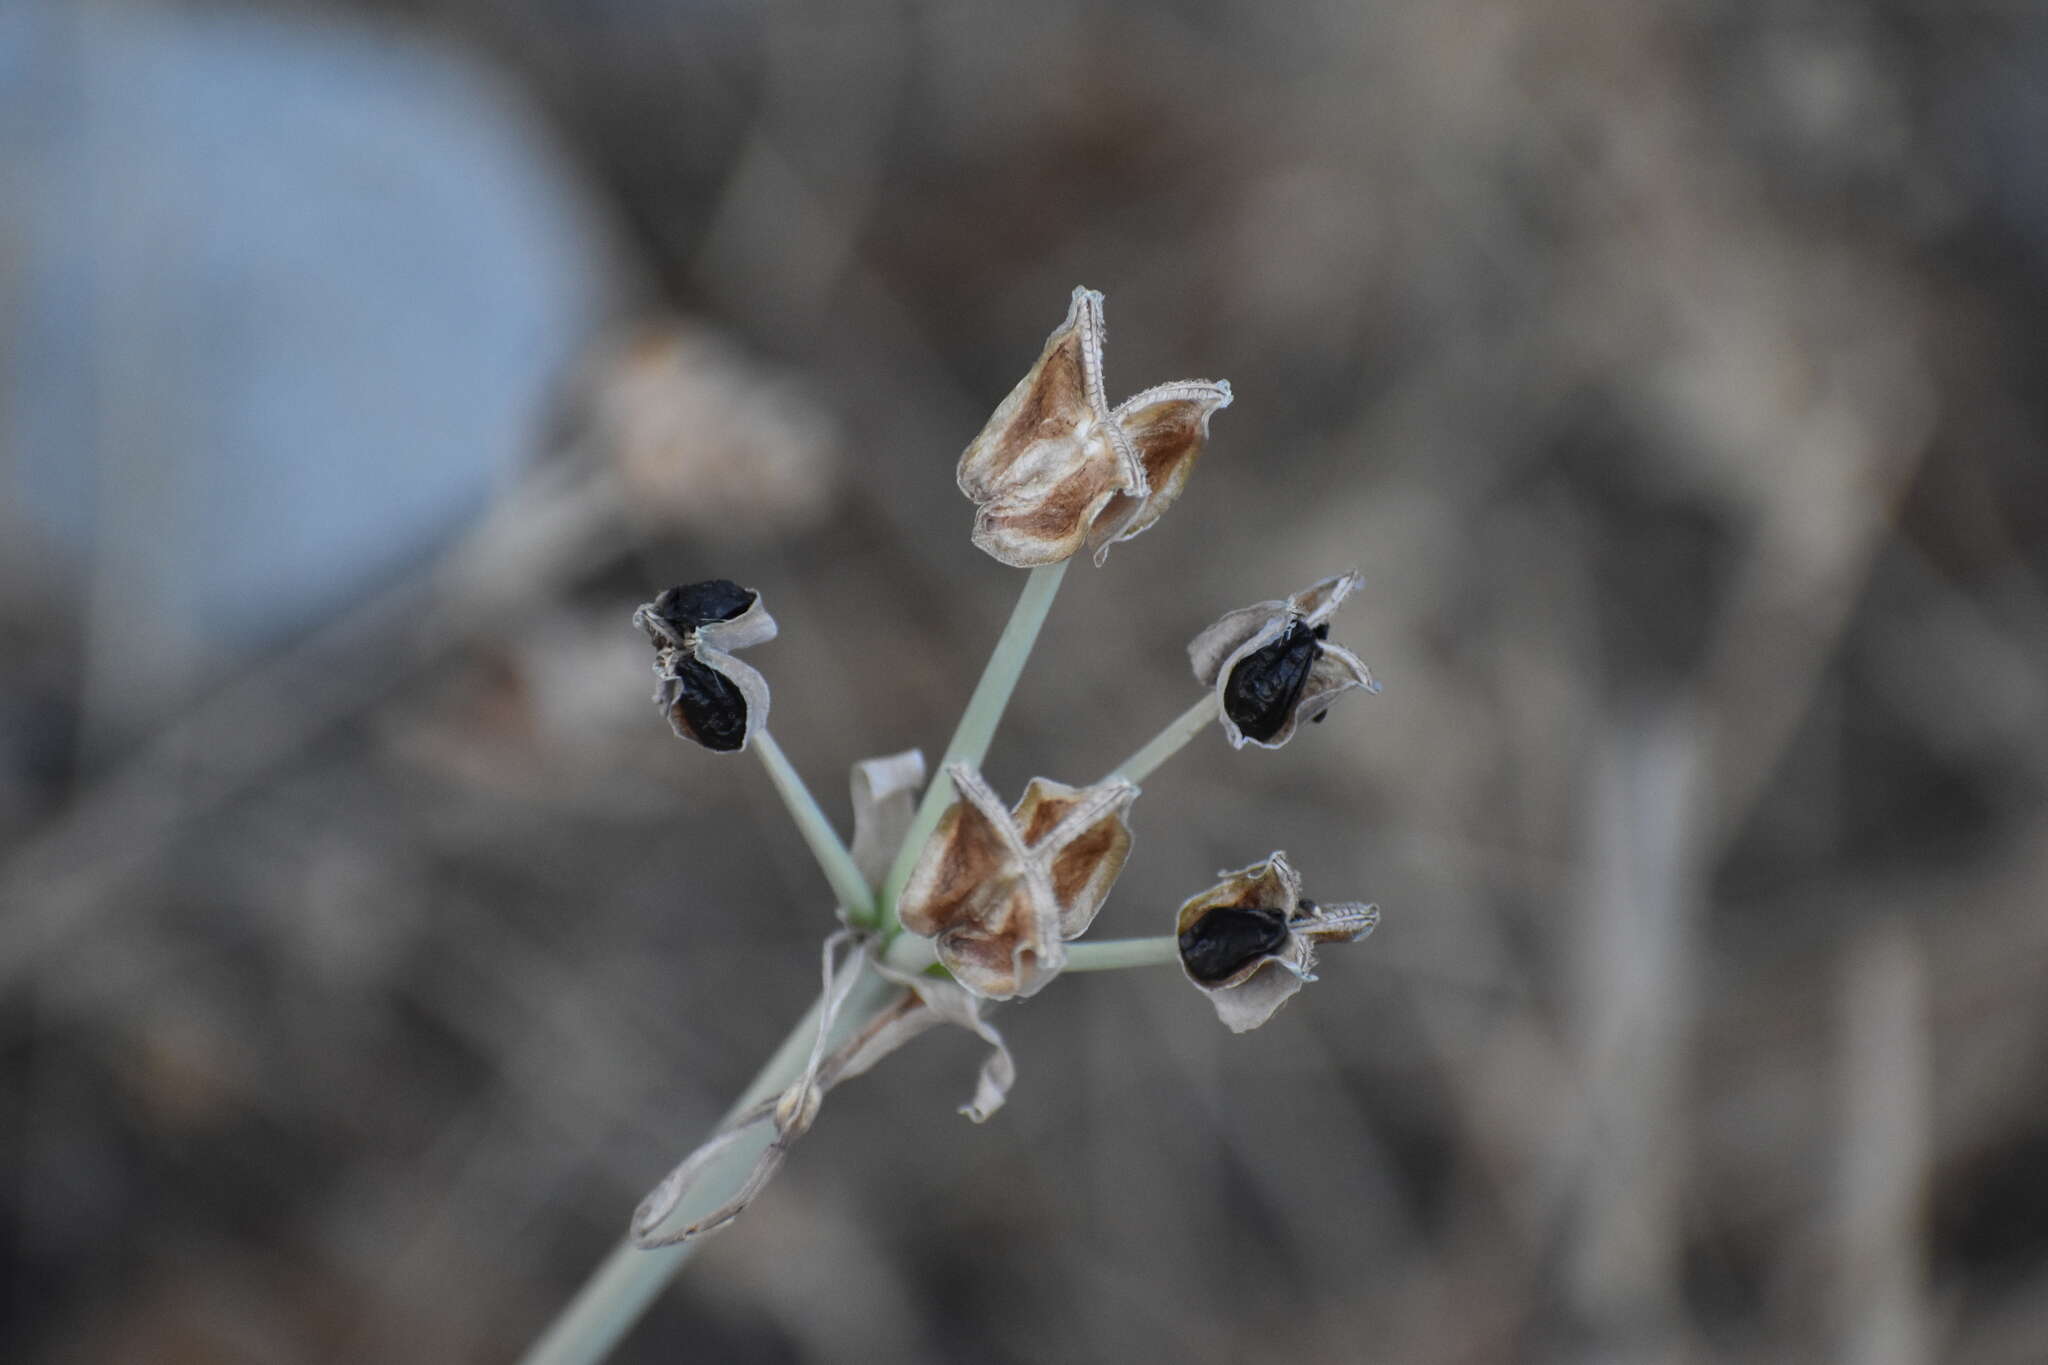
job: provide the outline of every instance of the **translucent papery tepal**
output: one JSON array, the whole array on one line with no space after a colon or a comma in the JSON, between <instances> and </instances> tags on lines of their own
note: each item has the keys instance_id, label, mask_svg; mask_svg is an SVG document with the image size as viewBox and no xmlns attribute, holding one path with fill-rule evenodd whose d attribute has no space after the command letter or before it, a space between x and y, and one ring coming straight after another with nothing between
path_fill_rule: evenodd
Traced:
<instances>
[{"instance_id":1,"label":"translucent papery tepal","mask_svg":"<svg viewBox=\"0 0 2048 1365\"><path fill-rule=\"evenodd\" d=\"M1112 544L1136 537L1157 522L1179 497L1207 443L1210 417L1233 401L1229 383L1189 380L1159 386L1126 400L1111 416L1111 424L1135 452L1144 476L1144 486L1119 492L1106 503L1090 524L1088 539L1098 566L1105 561Z\"/></svg>"},{"instance_id":2,"label":"translucent papery tepal","mask_svg":"<svg viewBox=\"0 0 2048 1365\"><path fill-rule=\"evenodd\" d=\"M849 852L856 867L871 888L879 890L890 864L912 825L917 794L924 784L926 769L921 750L911 749L897 754L860 761L853 766L850 778L853 834Z\"/></svg>"},{"instance_id":3,"label":"translucent papery tepal","mask_svg":"<svg viewBox=\"0 0 2048 1365\"><path fill-rule=\"evenodd\" d=\"M1076 288L1065 321L1050 335L1040 357L962 454L956 474L960 488L978 507L973 537L976 546L1012 567L1036 567L1066 560L1080 549L1091 521L1114 495L1143 481L1134 452L1113 437L1102 381L1104 328L1100 293Z\"/></svg>"}]
</instances>

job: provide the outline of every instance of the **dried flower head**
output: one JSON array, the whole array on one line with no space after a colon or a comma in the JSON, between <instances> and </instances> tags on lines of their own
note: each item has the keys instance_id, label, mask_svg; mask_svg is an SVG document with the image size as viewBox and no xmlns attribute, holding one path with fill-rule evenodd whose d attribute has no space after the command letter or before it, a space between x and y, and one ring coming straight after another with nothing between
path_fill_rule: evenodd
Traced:
<instances>
[{"instance_id":1,"label":"dried flower head","mask_svg":"<svg viewBox=\"0 0 2048 1365\"><path fill-rule=\"evenodd\" d=\"M1234 748L1249 742L1268 748L1279 748L1293 736L1299 720L1320 721L1338 695L1356 687L1376 694L1381 688L1355 653L1328 641L1328 623L1342 600L1363 583L1361 575L1351 572L1324 580L1284 601L1267 601L1229 613L1199 634L1188 648L1196 679L1217 689L1224 730Z\"/></svg>"},{"instance_id":2,"label":"dried flower head","mask_svg":"<svg viewBox=\"0 0 2048 1365\"><path fill-rule=\"evenodd\" d=\"M1379 919L1377 906L1354 903L1323 906L1302 897L1300 878L1282 852L1273 852L1266 861L1223 875L1225 880L1183 904L1176 921L1180 962L1187 977L1210 998L1220 1018L1236 1033L1261 1025L1313 975L1316 942L1356 941L1372 931Z\"/></svg>"},{"instance_id":3,"label":"dried flower head","mask_svg":"<svg viewBox=\"0 0 2048 1365\"><path fill-rule=\"evenodd\" d=\"M749 738L767 721L770 690L761 674L728 652L772 640L778 631L759 594L722 578L668 589L634 612L633 623L647 633L655 646L657 687L654 696L677 735L716 751L743 751Z\"/></svg>"},{"instance_id":4,"label":"dried flower head","mask_svg":"<svg viewBox=\"0 0 2048 1365\"><path fill-rule=\"evenodd\" d=\"M1193 380L1159 385L1110 408L1104 390L1102 353L1106 334L1100 293L1077 287L1066 320L1049 337L1037 362L1000 405L960 458L957 482L978 507L973 543L1007 565L1032 568L1072 558L1086 540L1100 565L1112 543L1136 536L1154 523L1180 494L1207 439L1209 417L1233 399L1228 382Z\"/></svg>"},{"instance_id":5,"label":"dried flower head","mask_svg":"<svg viewBox=\"0 0 2048 1365\"><path fill-rule=\"evenodd\" d=\"M960 798L945 813L923 849L898 901L899 918L909 932L933 939L937 957L961 984L978 996L997 1000L1033 994L1065 965L1063 943L1082 934L1095 917L1126 861L1133 840L1124 816L1139 788L1119 777L1082 789L1034 778L1014 810L1007 810L975 770L958 764L949 771Z\"/></svg>"}]
</instances>

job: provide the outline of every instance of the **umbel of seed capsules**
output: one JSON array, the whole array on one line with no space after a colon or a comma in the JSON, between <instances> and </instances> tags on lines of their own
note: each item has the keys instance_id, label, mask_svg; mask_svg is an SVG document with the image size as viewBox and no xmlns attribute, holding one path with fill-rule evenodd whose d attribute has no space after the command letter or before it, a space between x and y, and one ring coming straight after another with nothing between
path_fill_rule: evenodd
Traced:
<instances>
[{"instance_id":1,"label":"umbel of seed capsules","mask_svg":"<svg viewBox=\"0 0 2048 1365\"><path fill-rule=\"evenodd\" d=\"M733 657L731 651L774 638L776 628L756 592L723 578L670 588L636 611L634 621L648 634L656 652L657 701L678 735L720 753L740 750L765 721L768 699L766 682L757 671Z\"/></svg>"}]
</instances>

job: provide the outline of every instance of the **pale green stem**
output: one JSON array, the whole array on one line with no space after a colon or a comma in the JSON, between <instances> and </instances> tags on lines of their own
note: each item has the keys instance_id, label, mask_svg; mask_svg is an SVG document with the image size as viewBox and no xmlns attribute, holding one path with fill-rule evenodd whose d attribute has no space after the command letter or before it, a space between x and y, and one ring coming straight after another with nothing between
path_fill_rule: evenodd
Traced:
<instances>
[{"instance_id":1,"label":"pale green stem","mask_svg":"<svg viewBox=\"0 0 2048 1365\"><path fill-rule=\"evenodd\" d=\"M1149 938L1077 941L1063 944L1067 971L1104 971L1169 964L1178 960L1178 943L1174 935ZM885 954L888 965L901 972L912 973L928 970L938 961L931 940L904 933L891 942Z\"/></svg>"},{"instance_id":2,"label":"pale green stem","mask_svg":"<svg viewBox=\"0 0 2048 1365\"><path fill-rule=\"evenodd\" d=\"M933 940L904 932L889 943L883 955L885 962L897 971L910 974L926 971L938 962Z\"/></svg>"},{"instance_id":3,"label":"pale green stem","mask_svg":"<svg viewBox=\"0 0 2048 1365\"><path fill-rule=\"evenodd\" d=\"M615 1248L522 1359L522 1365L590 1365L604 1359L701 1243L695 1241L646 1251L627 1241ZM819 1005L814 1002L729 1112L728 1118L787 1088L805 1068L817 1026ZM828 1048L876 1018L903 990L864 968L833 1026ZM731 1197L761 1152L742 1143L729 1150L716 1166L707 1167L691 1196L689 1208L710 1210ZM773 1125L762 1124L764 1145ZM686 1207L670 1217L690 1216Z\"/></svg>"},{"instance_id":4,"label":"pale green stem","mask_svg":"<svg viewBox=\"0 0 2048 1365\"><path fill-rule=\"evenodd\" d=\"M1065 945L1066 961L1065 971L1071 972L1116 970L1169 964L1179 961L1178 940L1171 935L1146 938L1073 942Z\"/></svg>"},{"instance_id":5,"label":"pale green stem","mask_svg":"<svg viewBox=\"0 0 2048 1365\"><path fill-rule=\"evenodd\" d=\"M1141 782L1217 718L1219 711L1216 693L1211 689L1197 702L1114 770L1111 776L1124 778L1135 783Z\"/></svg>"},{"instance_id":6,"label":"pale green stem","mask_svg":"<svg viewBox=\"0 0 2048 1365\"><path fill-rule=\"evenodd\" d=\"M873 925L876 915L872 892L830 822L773 736L764 728L757 731L750 742L852 923L859 925Z\"/></svg>"},{"instance_id":7,"label":"pale green stem","mask_svg":"<svg viewBox=\"0 0 2048 1365\"><path fill-rule=\"evenodd\" d=\"M916 812L908 834L887 875L880 898L880 919L885 932L893 933L897 925L895 903L922 850L955 795L947 769L961 762L978 770L1067 569L1070 560L1033 569L1027 577L1019 599Z\"/></svg>"}]
</instances>

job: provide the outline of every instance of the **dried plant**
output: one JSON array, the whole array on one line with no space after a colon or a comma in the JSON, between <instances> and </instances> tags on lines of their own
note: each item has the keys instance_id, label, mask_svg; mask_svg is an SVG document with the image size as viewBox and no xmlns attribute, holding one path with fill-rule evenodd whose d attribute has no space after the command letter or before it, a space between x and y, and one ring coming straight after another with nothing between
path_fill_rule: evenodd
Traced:
<instances>
[{"instance_id":1,"label":"dried plant","mask_svg":"<svg viewBox=\"0 0 2048 1365\"><path fill-rule=\"evenodd\" d=\"M1379 690L1360 659L1327 639L1330 616L1362 580L1353 572L1330 578L1297 595L1232 612L1193 639L1189 658L1206 694L1123 763L1087 786L1034 777L1011 807L981 778L979 767L1071 558L1087 545L1101 566L1110 545L1148 530L1183 492L1216 412L1232 401L1228 384L1189 380L1153 387L1111 409L1104 395L1102 295L1079 288L1041 355L959 459L958 484L977 505L973 542L1001 562L1031 572L931 784L918 751L868 760L853 769L853 840L843 843L770 733L768 680L731 651L772 640L777 630L758 592L723 579L667 589L633 614L655 647L656 701L677 735L714 752L755 751L785 801L839 901L838 923L823 941L820 997L722 1124L653 1190L634 1214L630 1236L529 1354L529 1361L593 1361L607 1352L701 1237L734 1221L771 1180L832 1089L939 1023L973 1030L991 1048L963 1114L980 1123L1002 1106L1017 1075L1012 1055L984 1015L988 1004L1037 995L1061 972L1178 964L1234 1032L1259 1027L1313 975L1315 944L1358 939L1377 925L1376 906L1310 902L1285 854L1274 853L1185 902L1169 934L1123 941L1084 941L1133 848L1129 814L1145 777L1215 720L1232 746L1280 747L1347 689Z\"/></svg>"}]
</instances>

